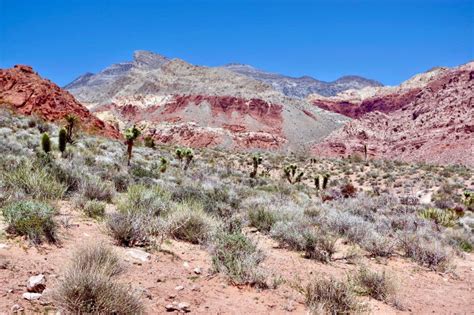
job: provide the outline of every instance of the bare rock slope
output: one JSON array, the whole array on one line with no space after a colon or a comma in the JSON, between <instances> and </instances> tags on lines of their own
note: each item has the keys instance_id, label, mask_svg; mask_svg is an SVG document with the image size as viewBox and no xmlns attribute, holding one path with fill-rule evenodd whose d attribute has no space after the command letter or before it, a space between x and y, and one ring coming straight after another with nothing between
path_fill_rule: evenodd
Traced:
<instances>
[{"instance_id":1,"label":"bare rock slope","mask_svg":"<svg viewBox=\"0 0 474 315\"><path fill-rule=\"evenodd\" d=\"M215 147L249 149L291 149L300 147L321 139L350 119L318 108L307 101L288 97L267 84L219 67L214 68L195 66L178 59L169 59L160 55L144 51L135 51L133 61L113 65L96 74L87 74L80 77L65 87L80 101L103 119L118 123L121 128L134 123L141 126L160 143L171 143L188 145L198 147Z\"/></svg>"},{"instance_id":2,"label":"bare rock slope","mask_svg":"<svg viewBox=\"0 0 474 315\"><path fill-rule=\"evenodd\" d=\"M117 138L120 137L118 129L94 116L88 109L74 99L71 94L63 90L50 81L42 78L29 66L21 65L17 65L11 69L0 69L0 106L7 106L19 113L26 115L36 115L48 121L58 121L64 118L68 114L73 114L79 118L81 128L94 133L109 137Z\"/></svg>"},{"instance_id":3,"label":"bare rock slope","mask_svg":"<svg viewBox=\"0 0 474 315\"><path fill-rule=\"evenodd\" d=\"M387 89L383 88L366 99L362 97L350 100L341 94L334 98L322 100L320 97L312 101L317 105L358 119L353 120L340 129L334 132L326 139L313 147L313 153L324 156L345 156L357 153L362 154L366 144L370 156L381 158L440 163L474 165L474 61L453 69L440 68L415 77L398 87ZM324 102L325 106L320 105Z\"/></svg>"}]
</instances>

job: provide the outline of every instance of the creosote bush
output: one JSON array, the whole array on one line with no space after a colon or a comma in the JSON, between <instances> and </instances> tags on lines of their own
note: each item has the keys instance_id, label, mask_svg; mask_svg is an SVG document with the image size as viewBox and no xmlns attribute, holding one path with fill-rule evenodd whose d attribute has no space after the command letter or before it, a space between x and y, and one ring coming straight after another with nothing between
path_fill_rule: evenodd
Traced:
<instances>
[{"instance_id":1,"label":"creosote bush","mask_svg":"<svg viewBox=\"0 0 474 315\"><path fill-rule=\"evenodd\" d=\"M99 219L99 218L103 218L105 214L105 209L106 205L104 202L96 200L87 200L85 204L83 210L85 214L89 217Z\"/></svg>"},{"instance_id":2,"label":"creosote bush","mask_svg":"<svg viewBox=\"0 0 474 315\"><path fill-rule=\"evenodd\" d=\"M274 213L261 207L256 209L251 209L248 214L250 223L250 226L257 228L259 231L264 232L269 232L277 220L275 215Z\"/></svg>"},{"instance_id":3,"label":"creosote bush","mask_svg":"<svg viewBox=\"0 0 474 315\"><path fill-rule=\"evenodd\" d=\"M117 281L116 276L121 273L122 267L119 263L120 259L110 248L100 245L91 245L78 250L74 256L72 262L68 267L53 293L53 297L60 309L67 313L78 314L142 314L144 311L142 304L137 295L130 291L129 287Z\"/></svg>"},{"instance_id":4,"label":"creosote bush","mask_svg":"<svg viewBox=\"0 0 474 315\"><path fill-rule=\"evenodd\" d=\"M40 243L45 239L48 241L53 242L57 240L56 235L56 224L53 218L55 211L53 208L46 204L40 202L26 200L15 202L1 209L8 226L8 231L15 234L27 236L29 240L36 244Z\"/></svg>"}]
</instances>

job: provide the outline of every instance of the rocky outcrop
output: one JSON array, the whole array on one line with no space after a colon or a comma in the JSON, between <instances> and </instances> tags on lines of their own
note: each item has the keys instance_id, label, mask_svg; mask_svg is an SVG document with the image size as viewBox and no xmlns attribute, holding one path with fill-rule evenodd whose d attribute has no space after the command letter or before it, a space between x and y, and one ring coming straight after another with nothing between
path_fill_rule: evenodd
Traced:
<instances>
[{"instance_id":1,"label":"rocky outcrop","mask_svg":"<svg viewBox=\"0 0 474 315\"><path fill-rule=\"evenodd\" d=\"M42 78L29 66L21 65L17 65L10 69L0 69L0 106L8 106L20 114L29 115L36 115L48 121L61 121L67 114L72 114L78 117L80 122L80 127L87 131L109 137L119 138L119 130L94 116L88 109L75 100L73 96L68 92L63 90L50 81Z\"/></svg>"},{"instance_id":2,"label":"rocky outcrop","mask_svg":"<svg viewBox=\"0 0 474 315\"><path fill-rule=\"evenodd\" d=\"M399 95L393 94L384 95L377 99L373 98L362 102L373 106L365 105L371 111L348 123L342 128L334 132L326 139L313 147L313 152L318 155L335 157L362 154L366 145L369 157L436 163L474 165L474 61L467 64L456 68L439 71L421 86L411 86Z\"/></svg>"}]
</instances>

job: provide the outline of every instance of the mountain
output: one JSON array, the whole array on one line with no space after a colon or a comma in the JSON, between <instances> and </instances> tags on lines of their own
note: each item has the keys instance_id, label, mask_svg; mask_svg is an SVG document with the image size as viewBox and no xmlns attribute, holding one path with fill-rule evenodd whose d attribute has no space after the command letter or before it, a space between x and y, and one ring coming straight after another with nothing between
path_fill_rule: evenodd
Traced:
<instances>
[{"instance_id":1,"label":"mountain","mask_svg":"<svg viewBox=\"0 0 474 315\"><path fill-rule=\"evenodd\" d=\"M75 100L73 96L50 81L42 78L29 66L23 65L17 65L10 69L0 69L0 106L7 106L19 113L26 115L37 115L48 121L57 121L62 119L68 114L73 114L79 118L81 128L88 131L101 135L109 137L119 138L120 136L118 129L109 124L105 123L96 117L85 107Z\"/></svg>"},{"instance_id":2,"label":"mountain","mask_svg":"<svg viewBox=\"0 0 474 315\"><path fill-rule=\"evenodd\" d=\"M367 87L379 87L383 85L379 82L358 76L344 76L334 81L330 82L321 81L308 76L304 76L297 78L287 76L263 71L248 65L232 63L223 66L223 68L271 85L275 89L290 97L304 98L311 94L318 94L324 96L333 96L349 89L359 89Z\"/></svg>"},{"instance_id":3,"label":"mountain","mask_svg":"<svg viewBox=\"0 0 474 315\"><path fill-rule=\"evenodd\" d=\"M324 108L331 109L348 116L357 118L348 123L342 128L334 132L326 139L313 147L313 153L322 156L345 156L363 153L366 145L370 157L423 162L474 165L474 62L454 68L437 68L416 76L397 87L382 88L377 91L365 91L366 99L363 91L348 93L327 99ZM320 107L323 101L320 98L312 101Z\"/></svg>"},{"instance_id":4,"label":"mountain","mask_svg":"<svg viewBox=\"0 0 474 315\"><path fill-rule=\"evenodd\" d=\"M229 148L256 149L298 149L323 138L349 120L343 116L320 109L305 100L290 98L265 83L220 67L208 67L196 66L179 59L169 59L160 55L144 51L135 51L133 61L113 65L96 74L85 74L64 87L69 91L81 102L103 119L118 123L121 128L135 123L145 129L145 133L151 135L160 143L174 143L200 147L207 146Z\"/></svg>"}]
</instances>

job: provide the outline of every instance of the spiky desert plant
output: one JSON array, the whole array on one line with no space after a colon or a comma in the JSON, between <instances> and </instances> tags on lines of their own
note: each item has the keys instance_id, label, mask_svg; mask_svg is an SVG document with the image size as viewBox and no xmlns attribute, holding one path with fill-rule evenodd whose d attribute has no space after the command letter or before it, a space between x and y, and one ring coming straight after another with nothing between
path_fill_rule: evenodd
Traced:
<instances>
[{"instance_id":1,"label":"spiky desert plant","mask_svg":"<svg viewBox=\"0 0 474 315\"><path fill-rule=\"evenodd\" d=\"M364 159L367 163L368 152L368 149L366 144L364 144Z\"/></svg>"},{"instance_id":2,"label":"spiky desert plant","mask_svg":"<svg viewBox=\"0 0 474 315\"><path fill-rule=\"evenodd\" d=\"M323 175L322 188L322 189L326 189L328 185L330 176L330 174L327 174L327 173Z\"/></svg>"},{"instance_id":3,"label":"spiky desert plant","mask_svg":"<svg viewBox=\"0 0 474 315\"><path fill-rule=\"evenodd\" d=\"M47 132L42 135L41 142L42 149L45 153L49 153L51 150L51 143L50 138Z\"/></svg>"},{"instance_id":4,"label":"spiky desert plant","mask_svg":"<svg viewBox=\"0 0 474 315\"><path fill-rule=\"evenodd\" d=\"M132 156L132 151L134 143L135 140L139 137L141 133L139 129L134 126L132 126L125 131L124 135L126 140L127 147L127 151L128 161L127 163L130 167L130 163Z\"/></svg>"},{"instance_id":5,"label":"spiky desert plant","mask_svg":"<svg viewBox=\"0 0 474 315\"><path fill-rule=\"evenodd\" d=\"M73 136L74 128L77 124L78 120L77 116L76 116L72 114L69 114L64 117L64 118L66 122L66 128L67 134L66 136L67 142L72 144L73 142Z\"/></svg>"},{"instance_id":6,"label":"spiky desert plant","mask_svg":"<svg viewBox=\"0 0 474 315\"><path fill-rule=\"evenodd\" d=\"M292 184L299 182L301 182L304 172L297 172L297 168L298 168L295 164L291 164L284 167L284 175L287 180Z\"/></svg>"},{"instance_id":7,"label":"spiky desert plant","mask_svg":"<svg viewBox=\"0 0 474 315\"><path fill-rule=\"evenodd\" d=\"M194 157L194 151L190 148L186 148L184 151L185 164L184 165L184 170L187 170L191 162Z\"/></svg>"},{"instance_id":8,"label":"spiky desert plant","mask_svg":"<svg viewBox=\"0 0 474 315\"><path fill-rule=\"evenodd\" d=\"M149 148L155 148L155 143L153 137L151 135L147 135L144 139L144 145Z\"/></svg>"},{"instance_id":9,"label":"spiky desert plant","mask_svg":"<svg viewBox=\"0 0 474 315\"><path fill-rule=\"evenodd\" d=\"M183 157L183 153L184 149L183 148L180 148L176 149L175 153L176 157L179 161L182 161Z\"/></svg>"},{"instance_id":10,"label":"spiky desert plant","mask_svg":"<svg viewBox=\"0 0 474 315\"><path fill-rule=\"evenodd\" d=\"M255 154L252 158L253 171L250 173L250 177L253 178L254 178L257 176L258 172L258 166L262 163L263 159L258 153L256 156Z\"/></svg>"},{"instance_id":11,"label":"spiky desert plant","mask_svg":"<svg viewBox=\"0 0 474 315\"><path fill-rule=\"evenodd\" d=\"M65 128L61 128L59 132L59 136L58 143L59 149L61 153L64 153L66 149L67 139L67 132Z\"/></svg>"},{"instance_id":12,"label":"spiky desert plant","mask_svg":"<svg viewBox=\"0 0 474 315\"><path fill-rule=\"evenodd\" d=\"M160 165L159 169L161 173L167 172L166 171L169 163L168 161L165 157L160 157Z\"/></svg>"}]
</instances>

